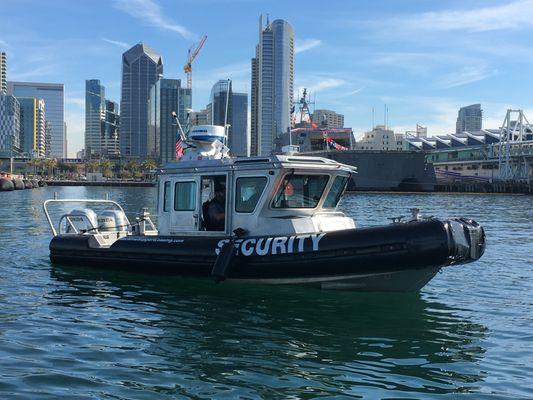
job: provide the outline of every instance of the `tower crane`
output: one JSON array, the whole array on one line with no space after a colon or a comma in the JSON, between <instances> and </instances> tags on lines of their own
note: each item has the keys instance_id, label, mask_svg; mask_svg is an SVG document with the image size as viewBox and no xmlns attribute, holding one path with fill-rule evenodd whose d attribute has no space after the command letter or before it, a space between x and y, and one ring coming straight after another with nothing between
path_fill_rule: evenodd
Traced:
<instances>
[{"instance_id":1,"label":"tower crane","mask_svg":"<svg viewBox=\"0 0 533 400\"><path fill-rule=\"evenodd\" d=\"M184 66L184 71L187 75L187 88L192 90L192 64L194 60L197 56L204 44L207 38L207 35L204 35L198 44L194 44L189 48L186 62Z\"/></svg>"}]
</instances>

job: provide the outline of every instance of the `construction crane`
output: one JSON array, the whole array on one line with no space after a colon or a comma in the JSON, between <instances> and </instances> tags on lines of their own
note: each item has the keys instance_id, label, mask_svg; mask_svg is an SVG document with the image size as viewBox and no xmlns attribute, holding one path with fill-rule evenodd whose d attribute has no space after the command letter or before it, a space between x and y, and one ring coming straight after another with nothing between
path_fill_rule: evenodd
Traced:
<instances>
[{"instance_id":1,"label":"construction crane","mask_svg":"<svg viewBox=\"0 0 533 400\"><path fill-rule=\"evenodd\" d=\"M184 66L184 71L187 75L187 88L192 90L192 64L194 60L203 46L207 38L207 35L204 35L198 44L194 44L189 48L188 53L187 60Z\"/></svg>"}]
</instances>

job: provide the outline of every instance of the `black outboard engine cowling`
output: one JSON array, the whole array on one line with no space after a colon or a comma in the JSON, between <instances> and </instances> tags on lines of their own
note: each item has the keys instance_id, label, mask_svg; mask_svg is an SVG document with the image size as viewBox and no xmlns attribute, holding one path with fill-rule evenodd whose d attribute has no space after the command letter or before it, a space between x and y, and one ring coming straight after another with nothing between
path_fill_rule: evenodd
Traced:
<instances>
[{"instance_id":1,"label":"black outboard engine cowling","mask_svg":"<svg viewBox=\"0 0 533 400\"><path fill-rule=\"evenodd\" d=\"M447 225L451 249L450 247L450 252L452 260L451 264L461 264L467 262L478 260L483 255L486 245L484 229L474 220L462 218L453 218L448 221Z\"/></svg>"}]
</instances>

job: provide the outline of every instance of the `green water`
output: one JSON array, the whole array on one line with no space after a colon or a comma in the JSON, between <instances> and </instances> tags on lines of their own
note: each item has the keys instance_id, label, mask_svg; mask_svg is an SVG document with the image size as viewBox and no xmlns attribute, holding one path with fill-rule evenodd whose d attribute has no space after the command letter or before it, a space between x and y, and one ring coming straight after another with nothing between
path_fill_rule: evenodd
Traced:
<instances>
[{"instance_id":1,"label":"green water","mask_svg":"<svg viewBox=\"0 0 533 400\"><path fill-rule=\"evenodd\" d=\"M487 227L488 247L483 259L475 264L447 268L419 293L404 294L352 293L299 288L222 283L217 285L208 280L181 279L52 266L48 259L49 231L40 207L43 200L59 190L61 197L102 197L106 192L132 213L144 205L154 207L155 190L143 188L67 188L34 189L0 194L0 399L27 399L236 398L254 399L267 398L437 398L504 399L533 398L533 202L530 196L508 196L363 194L346 196L341 207L361 225L384 223L387 217L405 214L410 207L419 206L429 215L473 217Z\"/></svg>"}]
</instances>

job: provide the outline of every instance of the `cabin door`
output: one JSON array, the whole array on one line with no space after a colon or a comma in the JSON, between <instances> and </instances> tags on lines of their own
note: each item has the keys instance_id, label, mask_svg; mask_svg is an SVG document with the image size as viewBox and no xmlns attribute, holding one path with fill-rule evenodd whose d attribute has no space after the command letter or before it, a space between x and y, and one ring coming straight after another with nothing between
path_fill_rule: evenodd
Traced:
<instances>
[{"instance_id":1,"label":"cabin door","mask_svg":"<svg viewBox=\"0 0 533 400\"><path fill-rule=\"evenodd\" d=\"M200 177L180 178L172 179L173 201L171 215L170 234L178 234L182 232L187 232L198 231L200 220L199 198L200 186Z\"/></svg>"}]
</instances>

